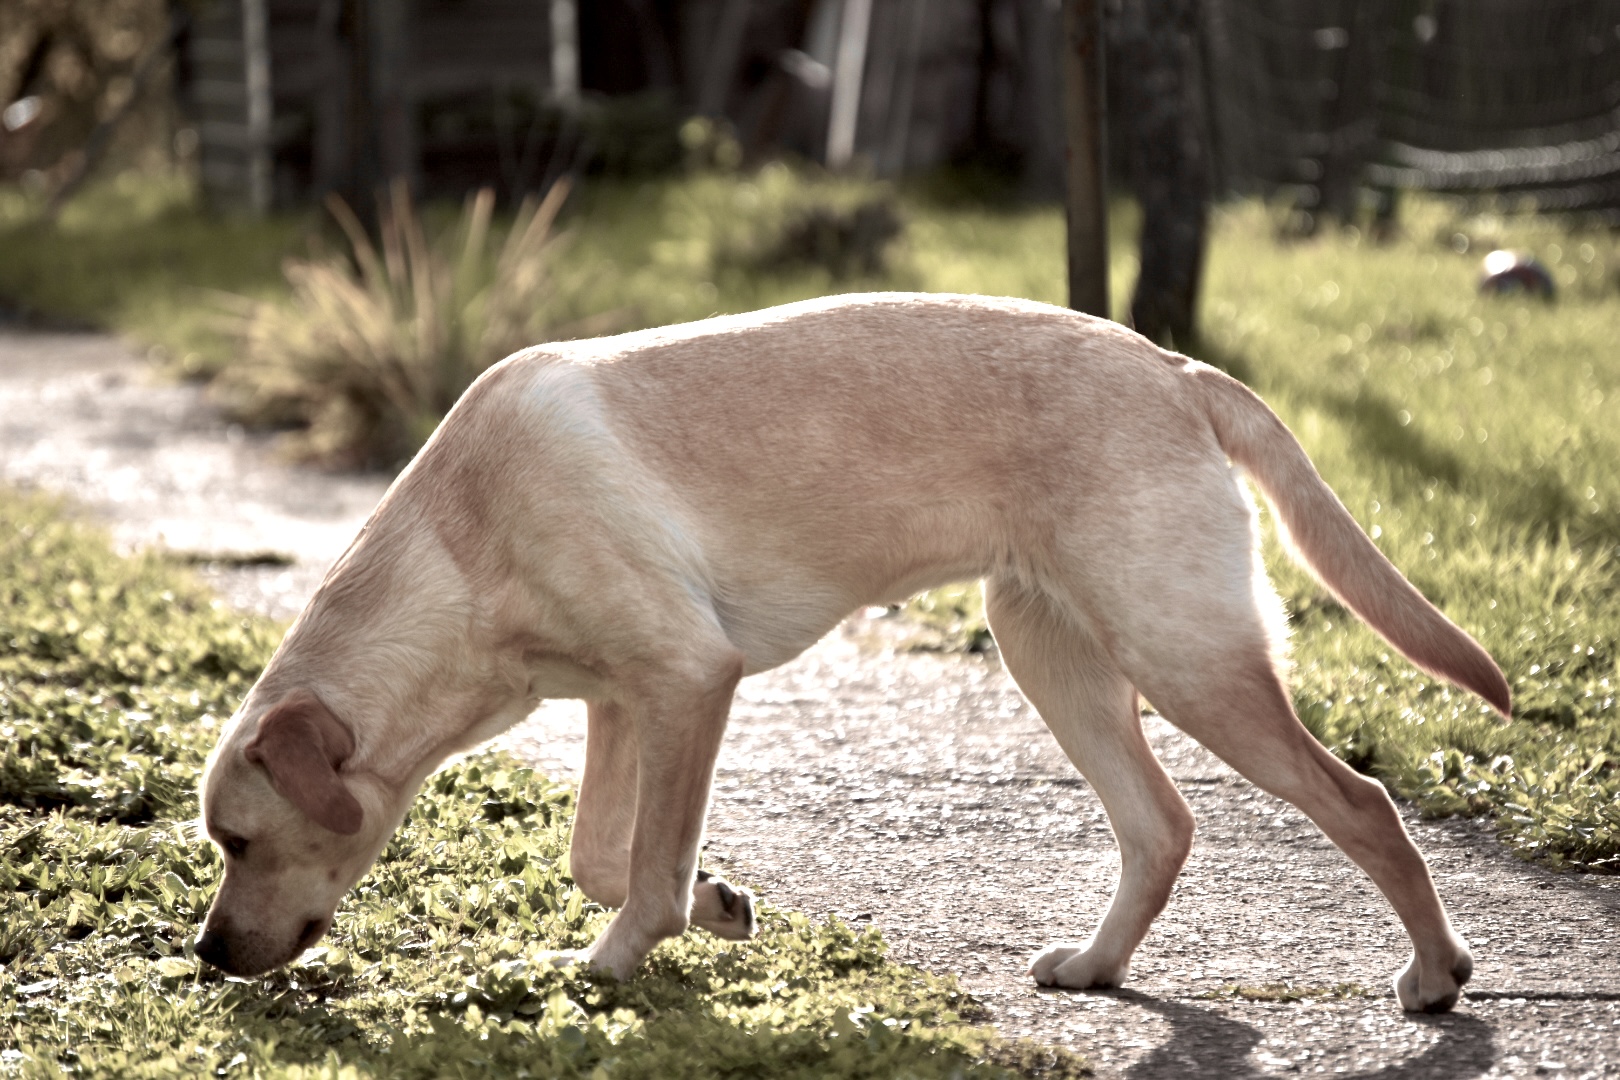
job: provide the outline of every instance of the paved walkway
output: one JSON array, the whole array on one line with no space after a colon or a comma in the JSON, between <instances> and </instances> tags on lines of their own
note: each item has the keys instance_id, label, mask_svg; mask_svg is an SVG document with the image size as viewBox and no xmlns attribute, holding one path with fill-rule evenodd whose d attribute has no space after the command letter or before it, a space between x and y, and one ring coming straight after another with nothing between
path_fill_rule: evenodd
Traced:
<instances>
[{"instance_id":1,"label":"paved walkway","mask_svg":"<svg viewBox=\"0 0 1620 1080\"><path fill-rule=\"evenodd\" d=\"M1089 1055L1103 1077L1225 1077L1317 1073L1382 1079L1620 1075L1620 879L1551 874L1508 857L1483 828L1466 822L1411 823L1460 929L1475 947L1477 974L1457 1012L1437 1019L1404 1017L1387 988L1407 952L1403 933L1377 892L1300 814L1260 793L1157 717L1146 719L1154 746L1192 804L1200 824L1195 854L1137 960L1130 990L1104 995L1036 990L1021 973L1028 955L1053 937L1084 937L1104 911L1119 861L1100 805L992 660L893 652L888 624L855 619L796 662L743 683L717 776L708 858L778 905L880 925L899 959L958 975L1004 1032L1070 1046ZM0 481L66 491L102 518L125 547L157 544L199 555L285 554L291 565L232 567L229 557L205 573L231 602L284 618L296 611L382 492L382 481L282 468L266 443L222 425L193 389L149 384L138 359L107 337L0 332ZM574 703L552 703L502 741L559 776L577 770L583 747L583 711ZM1346 995L1283 1003L1234 1000L1222 987L1286 982L1314 991L1355 984Z\"/></svg>"}]
</instances>

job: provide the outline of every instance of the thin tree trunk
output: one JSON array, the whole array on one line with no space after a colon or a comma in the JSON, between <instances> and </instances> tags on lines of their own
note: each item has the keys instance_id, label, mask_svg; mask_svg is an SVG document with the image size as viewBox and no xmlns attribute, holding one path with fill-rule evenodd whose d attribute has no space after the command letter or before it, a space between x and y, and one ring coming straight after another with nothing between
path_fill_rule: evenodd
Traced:
<instances>
[{"instance_id":1,"label":"thin tree trunk","mask_svg":"<svg viewBox=\"0 0 1620 1080\"><path fill-rule=\"evenodd\" d=\"M551 36L550 77L552 98L558 108L570 114L577 108L580 98L580 67L577 0L549 0L549 20Z\"/></svg>"},{"instance_id":2,"label":"thin tree trunk","mask_svg":"<svg viewBox=\"0 0 1620 1080\"><path fill-rule=\"evenodd\" d=\"M1383 4L1372 0L1361 0L1350 9L1348 24L1342 39L1325 31L1318 31L1318 47L1336 47L1343 51L1332 105L1327 110L1329 148L1322 161L1319 209L1346 224L1354 221L1361 175L1377 139L1376 86L1378 55L1383 51L1380 39L1386 21Z\"/></svg>"},{"instance_id":3,"label":"thin tree trunk","mask_svg":"<svg viewBox=\"0 0 1620 1080\"><path fill-rule=\"evenodd\" d=\"M273 147L272 143L273 103L267 0L242 0L243 48L245 63L246 121L248 144L248 186L249 204L254 213L262 215L269 211L273 197Z\"/></svg>"},{"instance_id":4,"label":"thin tree trunk","mask_svg":"<svg viewBox=\"0 0 1620 1080\"><path fill-rule=\"evenodd\" d=\"M1104 45L1099 0L1065 0L1063 53L1066 162L1066 218L1068 245L1069 307L1104 318L1109 318L1108 241L1104 139Z\"/></svg>"},{"instance_id":5,"label":"thin tree trunk","mask_svg":"<svg viewBox=\"0 0 1620 1080\"><path fill-rule=\"evenodd\" d=\"M400 178L414 187L418 179L417 143L410 86L411 42L414 10L411 0L378 0L369 9L373 111L381 179L390 183Z\"/></svg>"},{"instance_id":6,"label":"thin tree trunk","mask_svg":"<svg viewBox=\"0 0 1620 1080\"><path fill-rule=\"evenodd\" d=\"M727 101L735 80L742 55L745 35L751 12L751 0L726 0L718 14L718 25L715 31L715 46L708 58L710 66L704 78L698 109L701 114L713 117L725 117Z\"/></svg>"},{"instance_id":7,"label":"thin tree trunk","mask_svg":"<svg viewBox=\"0 0 1620 1080\"><path fill-rule=\"evenodd\" d=\"M1210 166L1199 66L1199 0L1125 0L1110 37L1125 114L1130 117L1126 137L1132 185L1143 210L1139 273L1131 306L1131 324L1148 338L1174 347L1188 348L1195 335L1195 314L1205 250L1210 179Z\"/></svg>"}]
</instances>

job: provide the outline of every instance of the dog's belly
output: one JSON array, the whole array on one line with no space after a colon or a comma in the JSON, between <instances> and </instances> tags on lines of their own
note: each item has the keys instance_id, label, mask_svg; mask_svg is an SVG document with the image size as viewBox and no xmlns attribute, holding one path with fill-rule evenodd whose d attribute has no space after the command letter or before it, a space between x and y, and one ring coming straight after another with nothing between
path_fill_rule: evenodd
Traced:
<instances>
[{"instance_id":1,"label":"dog's belly","mask_svg":"<svg viewBox=\"0 0 1620 1080\"><path fill-rule=\"evenodd\" d=\"M745 654L747 674L768 670L794 659L839 625L845 618L864 607L896 603L925 590L947 584L974 581L1006 568L989 551L970 550L975 529L942 530L931 545L909 545L867 537L868 544L847 541L818 546L825 561L761 559L758 546L745 558L716 558L709 566L716 574L715 611L729 640Z\"/></svg>"},{"instance_id":2,"label":"dog's belly","mask_svg":"<svg viewBox=\"0 0 1620 1080\"><path fill-rule=\"evenodd\" d=\"M751 620L746 622L722 618L727 636L745 656L744 675L758 674L789 662L804 652L837 626L842 619L842 615L831 619L806 617L800 620L778 619L770 621Z\"/></svg>"}]
</instances>

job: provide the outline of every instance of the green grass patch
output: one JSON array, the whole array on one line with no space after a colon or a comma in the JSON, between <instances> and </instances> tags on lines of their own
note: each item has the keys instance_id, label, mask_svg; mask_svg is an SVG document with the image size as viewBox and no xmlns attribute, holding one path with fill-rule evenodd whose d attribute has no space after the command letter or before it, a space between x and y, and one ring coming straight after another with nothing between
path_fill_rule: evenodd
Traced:
<instances>
[{"instance_id":1,"label":"green grass patch","mask_svg":"<svg viewBox=\"0 0 1620 1080\"><path fill-rule=\"evenodd\" d=\"M41 219L42 202L14 188L0 188L0 301L34 315L121 331L147 345L159 346L164 360L186 375L209 375L233 357L235 345L221 330L217 306L207 291L218 290L259 298L280 298L288 293L280 271L283 258L306 251L315 232L314 215L285 215L262 219L208 215L199 209L193 186L178 178L127 174L90 188L66 206L55 223Z\"/></svg>"},{"instance_id":2,"label":"green grass patch","mask_svg":"<svg viewBox=\"0 0 1620 1080\"><path fill-rule=\"evenodd\" d=\"M1064 235L1060 207L1022 203L980 205L934 196L926 185L899 187L772 164L753 174L699 173L662 181L600 183L581 189L567 221L575 240L558 261L557 276L574 283L573 297L581 312L622 310L633 325L656 325L754 309L832 293L895 289L1019 296L1060 304L1066 296ZM758 255L770 251L807 211L819 208L846 209L876 201L891 201L903 230L888 248L881 272L839 274L826 265L761 264ZM1121 311L1137 263L1128 244L1113 255L1112 277L1116 310ZM1134 232L1135 210L1123 201L1114 207L1113 227L1119 235Z\"/></svg>"},{"instance_id":3,"label":"green grass patch","mask_svg":"<svg viewBox=\"0 0 1620 1080\"><path fill-rule=\"evenodd\" d=\"M758 940L735 945L695 932L658 948L638 977L619 983L545 965L539 951L587 944L609 916L577 891L565 869L572 794L503 756L477 755L434 776L373 870L343 906L330 938L284 971L256 980L229 979L197 963L189 951L221 868L195 826L197 773L224 720L271 652L280 628L230 611L157 555L126 560L44 501L0 494L0 1072L24 1076L543 1077L986 1077L1008 1075L992 1058L1049 1075L1080 1075L1074 1058L1001 1043L966 1021L975 1006L951 983L887 961L879 934L764 906Z\"/></svg>"},{"instance_id":4,"label":"green grass patch","mask_svg":"<svg viewBox=\"0 0 1620 1080\"><path fill-rule=\"evenodd\" d=\"M994 645L986 620L983 603L983 591L977 583L944 586L912 597L895 612L916 629L904 640L902 647L915 651L985 652Z\"/></svg>"},{"instance_id":5,"label":"green grass patch","mask_svg":"<svg viewBox=\"0 0 1620 1080\"><path fill-rule=\"evenodd\" d=\"M1059 304L1065 295L1062 214L1055 206L1019 204L979 205L934 195L931 185L905 188L774 164L753 173L697 172L659 180L597 180L573 192L560 221L565 240L553 264L553 319L561 327L581 319L591 333L692 320L842 291L913 289L1024 296ZM101 326L160 347L187 374L210 375L237 359L240 346L223 333L216 291L282 301L291 293L282 271L284 259L339 251L344 239L322 211L257 219L212 215L201 208L191 185L178 178L127 174L87 190L53 224L40 219L41 202L14 188L0 188L0 298L34 313ZM903 226L878 270L772 257L786 234L816 212L848 212L869 203L888 203ZM1136 262L1124 244L1113 261L1115 308L1122 311ZM441 232L455 216L454 206L425 209L429 234ZM1132 208L1121 202L1113 213L1116 235L1134 230ZM511 216L497 212L493 228L503 231Z\"/></svg>"}]
</instances>

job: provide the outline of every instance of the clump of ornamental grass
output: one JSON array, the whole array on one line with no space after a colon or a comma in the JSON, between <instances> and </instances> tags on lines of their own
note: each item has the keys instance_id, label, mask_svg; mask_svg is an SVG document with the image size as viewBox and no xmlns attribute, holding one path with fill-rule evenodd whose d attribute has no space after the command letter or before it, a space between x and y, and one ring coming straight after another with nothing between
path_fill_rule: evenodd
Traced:
<instances>
[{"instance_id":1,"label":"clump of ornamental grass","mask_svg":"<svg viewBox=\"0 0 1620 1080\"><path fill-rule=\"evenodd\" d=\"M526 199L500 242L492 225L495 193L486 188L470 196L453 228L431 240L405 185L397 182L379 208L379 244L374 244L357 216L339 197L329 197L327 206L349 243L347 255L287 260L283 268L292 295L286 301L232 301L243 355L222 377L219 390L244 423L295 428L288 444L295 457L337 465L386 467L399 464L421 446L461 394L482 371L506 355L551 337L553 282L550 266L555 220L569 189L561 180L541 199Z\"/></svg>"}]
</instances>

